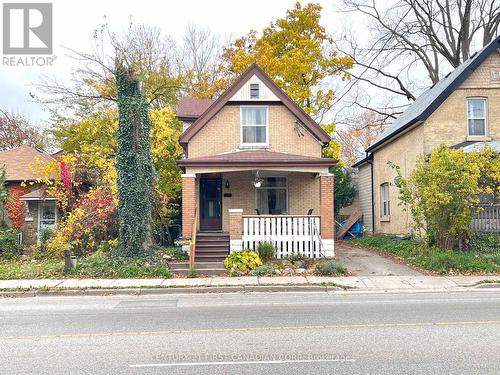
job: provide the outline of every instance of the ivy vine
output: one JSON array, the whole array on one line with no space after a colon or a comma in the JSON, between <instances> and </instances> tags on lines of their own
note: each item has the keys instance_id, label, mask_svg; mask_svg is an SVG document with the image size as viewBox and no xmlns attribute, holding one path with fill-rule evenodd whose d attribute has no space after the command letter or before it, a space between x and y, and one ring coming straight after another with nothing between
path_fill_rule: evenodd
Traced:
<instances>
[{"instance_id":1,"label":"ivy vine","mask_svg":"<svg viewBox=\"0 0 500 375\"><path fill-rule=\"evenodd\" d=\"M117 94L119 114L119 124L117 136L117 157L116 162L119 203L118 208L120 254L127 257L141 256L152 244L151 226L152 220L151 208L153 184L153 166L151 153L150 136L151 124L148 111L148 103L140 87L139 81L135 78L132 70L127 70L122 63L117 63L115 74L117 85Z\"/></svg>"}]
</instances>

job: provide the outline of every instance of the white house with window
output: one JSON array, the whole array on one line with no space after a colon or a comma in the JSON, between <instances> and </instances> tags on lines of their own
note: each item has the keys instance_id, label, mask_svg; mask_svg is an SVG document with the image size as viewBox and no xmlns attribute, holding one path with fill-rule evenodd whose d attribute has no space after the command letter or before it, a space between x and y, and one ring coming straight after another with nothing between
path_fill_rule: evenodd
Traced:
<instances>
[{"instance_id":1,"label":"white house with window","mask_svg":"<svg viewBox=\"0 0 500 375\"><path fill-rule=\"evenodd\" d=\"M366 150L365 156L353 165L359 172L358 184L359 200L363 215L363 225L371 231L377 233L407 234L411 229L411 215L400 203L395 171L389 166L388 162L398 165L403 175L408 176L412 171L419 156L427 155L442 145L468 152L487 147L500 152L500 37L498 37L418 97ZM493 198L484 207L480 230L500 230L500 203Z\"/></svg>"}]
</instances>

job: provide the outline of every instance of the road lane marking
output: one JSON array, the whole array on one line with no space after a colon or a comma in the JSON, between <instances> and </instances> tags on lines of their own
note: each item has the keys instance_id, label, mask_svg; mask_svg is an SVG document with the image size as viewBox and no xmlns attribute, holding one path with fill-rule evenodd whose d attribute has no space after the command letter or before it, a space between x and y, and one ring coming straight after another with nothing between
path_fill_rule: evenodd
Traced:
<instances>
[{"instance_id":1,"label":"road lane marking","mask_svg":"<svg viewBox=\"0 0 500 375\"><path fill-rule=\"evenodd\" d=\"M0 336L0 340L12 340L29 339L38 340L42 339L71 338L105 337L122 336L148 336L178 334L215 333L231 333L248 332L271 331L311 330L334 329L378 328L407 327L453 326L464 325L489 325L500 324L500 320L487 320L483 321L455 321L433 322L384 323L341 324L324 325L294 326L247 327L221 328L192 329L153 331L124 331L96 333L77 333L48 335L4 336Z\"/></svg>"},{"instance_id":2,"label":"road lane marking","mask_svg":"<svg viewBox=\"0 0 500 375\"><path fill-rule=\"evenodd\" d=\"M207 366L230 365L239 365L272 364L277 364L300 363L315 363L338 362L355 362L355 359L312 359L308 360L304 359L305 360L279 360L257 361L231 361L209 362L188 362L168 363L146 364L133 364L128 367L134 368L157 367L179 367L202 366Z\"/></svg>"}]
</instances>

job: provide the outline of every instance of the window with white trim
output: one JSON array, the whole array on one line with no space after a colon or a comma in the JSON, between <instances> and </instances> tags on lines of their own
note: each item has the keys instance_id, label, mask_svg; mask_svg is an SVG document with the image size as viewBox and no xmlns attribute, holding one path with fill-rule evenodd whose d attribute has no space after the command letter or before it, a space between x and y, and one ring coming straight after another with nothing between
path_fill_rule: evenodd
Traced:
<instances>
[{"instance_id":1,"label":"window with white trim","mask_svg":"<svg viewBox=\"0 0 500 375\"><path fill-rule=\"evenodd\" d=\"M258 83L254 83L249 85L250 91L250 98L253 99L258 99L260 95L259 85Z\"/></svg>"},{"instance_id":2,"label":"window with white trim","mask_svg":"<svg viewBox=\"0 0 500 375\"><path fill-rule=\"evenodd\" d=\"M256 206L260 214L270 214L274 215L287 214L287 204L288 190L287 177L265 177L260 188L256 188Z\"/></svg>"},{"instance_id":3,"label":"window with white trim","mask_svg":"<svg viewBox=\"0 0 500 375\"><path fill-rule=\"evenodd\" d=\"M467 98L467 108L468 130L468 136L486 136L487 125L486 110L486 98Z\"/></svg>"},{"instance_id":4,"label":"window with white trim","mask_svg":"<svg viewBox=\"0 0 500 375\"><path fill-rule=\"evenodd\" d=\"M53 228L56 224L57 218L57 209L55 201L39 201L39 230L44 230Z\"/></svg>"},{"instance_id":5,"label":"window with white trim","mask_svg":"<svg viewBox=\"0 0 500 375\"><path fill-rule=\"evenodd\" d=\"M268 109L264 106L241 106L241 145L260 146L268 144Z\"/></svg>"},{"instance_id":6,"label":"window with white trim","mask_svg":"<svg viewBox=\"0 0 500 375\"><path fill-rule=\"evenodd\" d=\"M382 183L380 187L380 209L381 217L384 218L388 218L390 215L390 200L389 187L389 183Z\"/></svg>"}]
</instances>

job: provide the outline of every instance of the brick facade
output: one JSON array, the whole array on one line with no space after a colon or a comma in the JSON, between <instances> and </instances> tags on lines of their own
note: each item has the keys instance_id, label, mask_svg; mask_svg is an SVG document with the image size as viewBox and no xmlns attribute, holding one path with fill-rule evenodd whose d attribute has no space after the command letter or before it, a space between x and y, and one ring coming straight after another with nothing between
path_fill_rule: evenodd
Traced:
<instances>
[{"instance_id":1,"label":"brick facade","mask_svg":"<svg viewBox=\"0 0 500 375\"><path fill-rule=\"evenodd\" d=\"M189 158L205 156L218 154L239 148L240 144L240 106L236 105L226 105L221 111L210 120L189 142ZM283 152L299 155L317 157L321 157L321 145L307 130L296 124L297 120L289 110L283 105L268 105L269 146L272 151Z\"/></svg>"},{"instance_id":2,"label":"brick facade","mask_svg":"<svg viewBox=\"0 0 500 375\"><path fill-rule=\"evenodd\" d=\"M186 174L182 176L182 237L186 239L188 238L192 238L192 229L195 211L196 203L196 175L191 175Z\"/></svg>"},{"instance_id":3,"label":"brick facade","mask_svg":"<svg viewBox=\"0 0 500 375\"><path fill-rule=\"evenodd\" d=\"M330 174L320 175L320 190L321 212L321 233L322 239L334 239L334 176Z\"/></svg>"}]
</instances>

